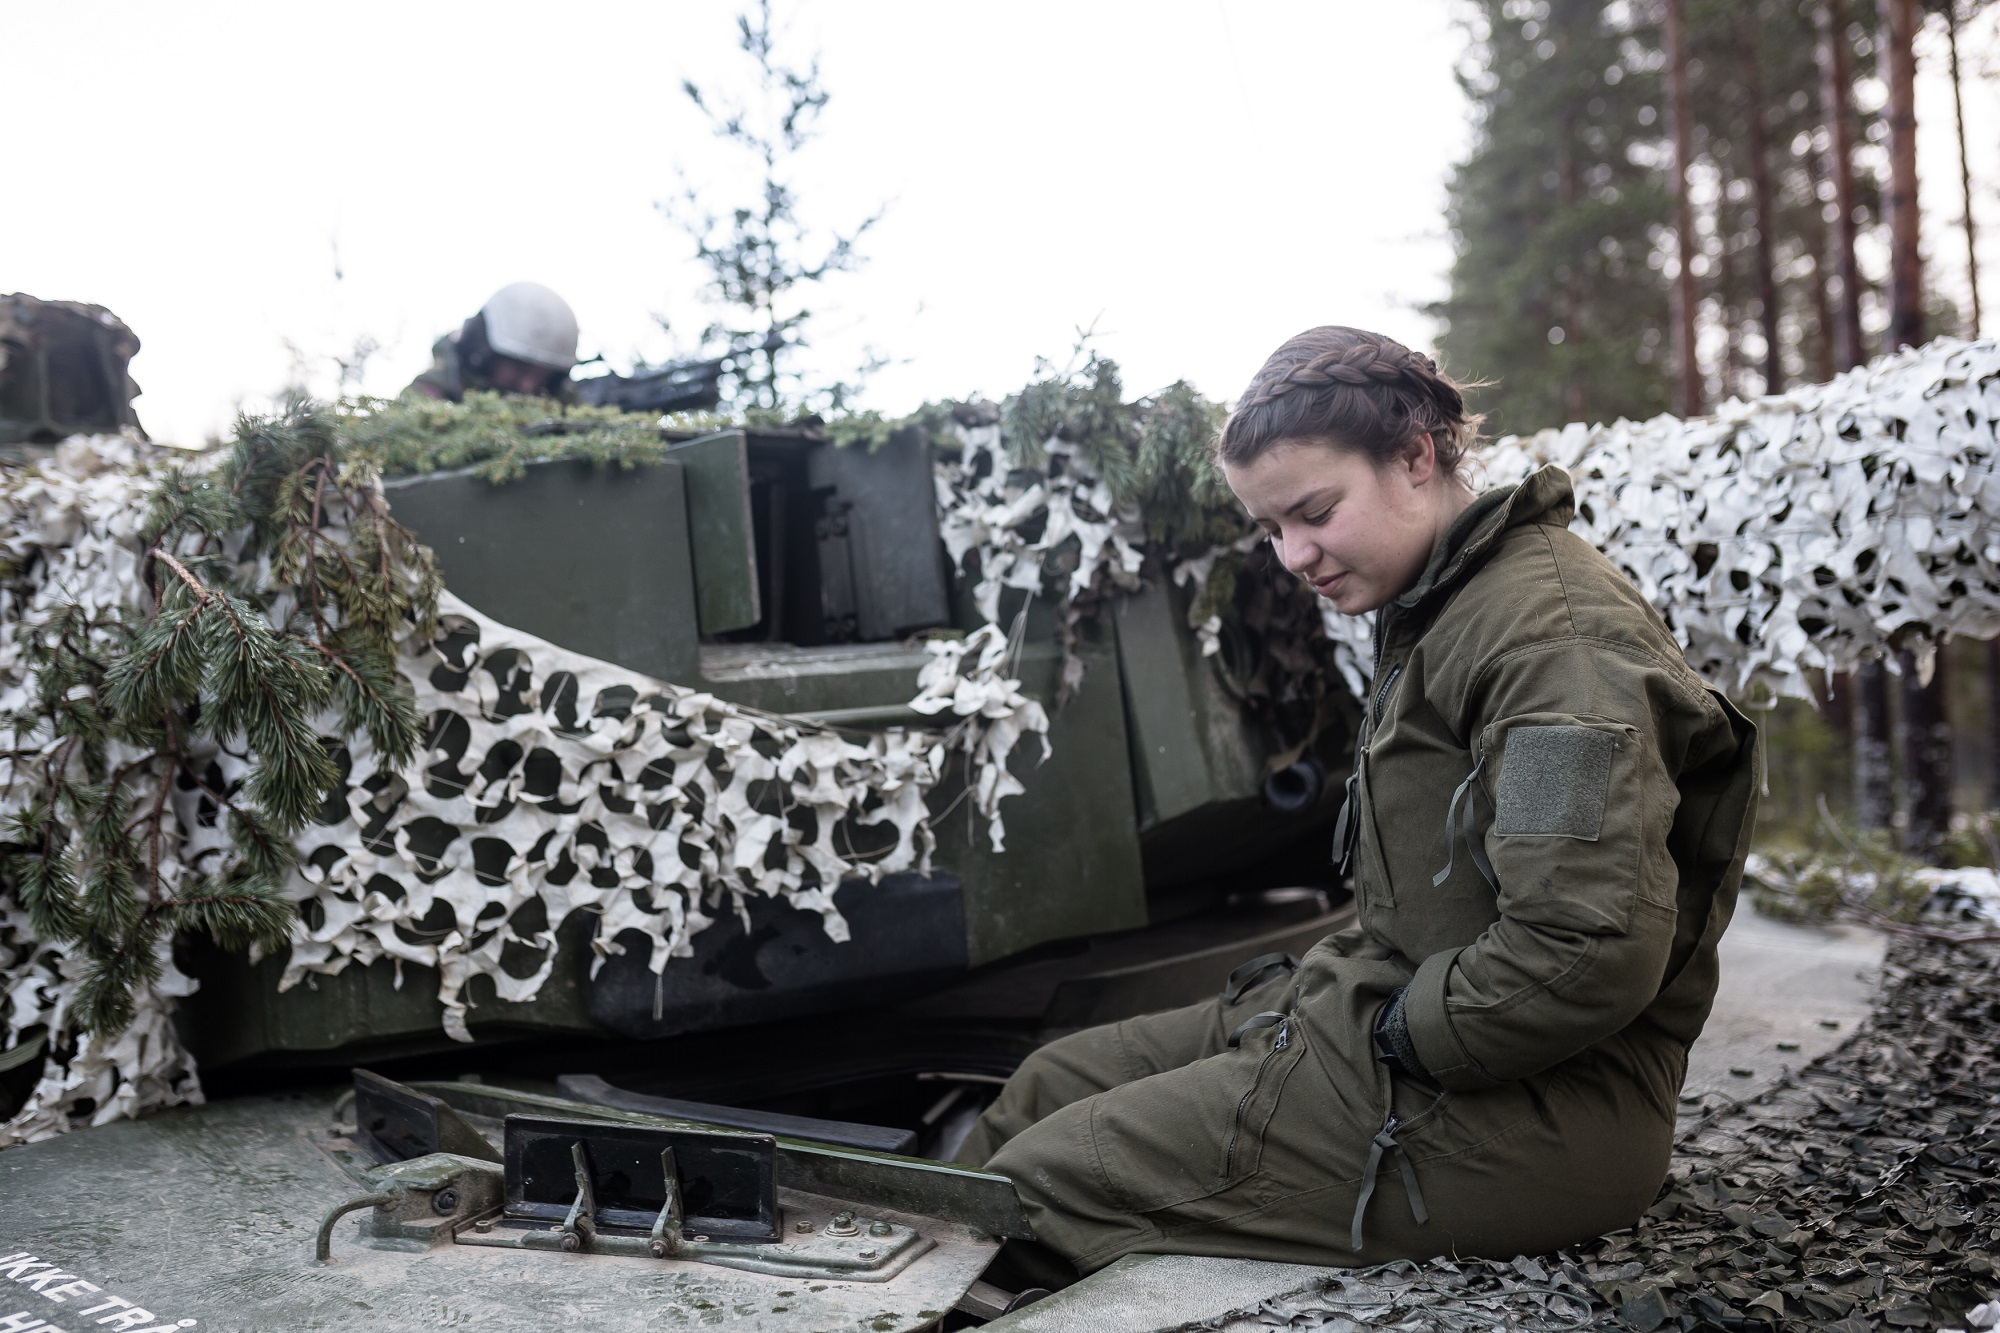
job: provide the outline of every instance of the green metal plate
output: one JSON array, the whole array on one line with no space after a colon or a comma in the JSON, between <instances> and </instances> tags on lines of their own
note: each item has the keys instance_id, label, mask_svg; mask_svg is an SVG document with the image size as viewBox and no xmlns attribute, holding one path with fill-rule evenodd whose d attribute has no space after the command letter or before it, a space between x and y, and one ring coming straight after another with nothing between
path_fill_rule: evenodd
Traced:
<instances>
[{"instance_id":1,"label":"green metal plate","mask_svg":"<svg viewBox=\"0 0 2000 1333\"><path fill-rule=\"evenodd\" d=\"M393 513L435 551L448 588L487 616L578 653L601 658L658 679L693 685L698 667L695 574L690 562L687 516L693 509L691 472L675 461L626 469L576 459L531 463L520 478L498 485L467 470L385 480Z\"/></svg>"},{"instance_id":2,"label":"green metal plate","mask_svg":"<svg viewBox=\"0 0 2000 1333\"><path fill-rule=\"evenodd\" d=\"M667 452L684 470L689 537L692 550L701 634L712 636L756 625L762 618L751 507L746 434L732 430L674 446Z\"/></svg>"}]
</instances>

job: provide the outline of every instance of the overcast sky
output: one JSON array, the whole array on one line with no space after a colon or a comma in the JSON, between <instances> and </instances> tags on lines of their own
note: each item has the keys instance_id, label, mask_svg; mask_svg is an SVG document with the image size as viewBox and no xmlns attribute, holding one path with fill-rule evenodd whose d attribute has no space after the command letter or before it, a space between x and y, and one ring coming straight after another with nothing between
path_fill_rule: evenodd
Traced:
<instances>
[{"instance_id":1,"label":"overcast sky","mask_svg":"<svg viewBox=\"0 0 2000 1333\"><path fill-rule=\"evenodd\" d=\"M40 3L0 0L0 43L16 125L6 149L7 198L0 202L0 290L106 304L139 333L140 414L155 437L194 444L287 382L297 347L324 389L335 356L366 336L380 341L365 387L392 393L429 362L429 345L504 283L531 278L562 291L581 316L584 349L621 365L672 350L655 317L690 335L704 323L688 244L656 210L686 176L725 203L740 180L679 89L687 75L725 92L745 83L728 0L639 3ZM1186 377L1215 397L1232 397L1276 342L1316 322L1360 323L1426 345L1433 327L1415 308L1444 290L1443 179L1469 137L1452 65L1464 48L1447 0L1189 0L939 3L934 0L815 0L787 5L790 50L820 53L832 103L797 183L809 217L838 226L886 205L864 269L826 292L815 357L836 373L873 347L897 359L872 380L867 404L899 413L937 396L1006 392L1027 380L1037 356L1065 357L1085 325L1140 392Z\"/></svg>"}]
</instances>

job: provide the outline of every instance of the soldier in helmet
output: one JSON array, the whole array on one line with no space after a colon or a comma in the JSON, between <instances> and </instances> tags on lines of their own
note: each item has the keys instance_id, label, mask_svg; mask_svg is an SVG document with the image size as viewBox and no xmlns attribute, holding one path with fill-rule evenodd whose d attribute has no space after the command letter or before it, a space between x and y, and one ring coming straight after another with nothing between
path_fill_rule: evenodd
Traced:
<instances>
[{"instance_id":1,"label":"soldier in helmet","mask_svg":"<svg viewBox=\"0 0 2000 1333\"><path fill-rule=\"evenodd\" d=\"M458 402L469 388L568 400L571 395L570 369L577 364L578 325L572 309L555 291L534 282L515 282L500 289L458 331L446 335L433 344L434 365L415 379L406 391Z\"/></svg>"}]
</instances>

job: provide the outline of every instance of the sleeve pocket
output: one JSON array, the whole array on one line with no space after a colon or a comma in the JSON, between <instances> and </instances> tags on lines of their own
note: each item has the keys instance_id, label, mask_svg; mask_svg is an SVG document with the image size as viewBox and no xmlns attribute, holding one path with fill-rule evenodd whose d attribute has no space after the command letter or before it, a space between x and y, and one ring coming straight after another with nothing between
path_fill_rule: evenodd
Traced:
<instances>
[{"instance_id":1,"label":"sleeve pocket","mask_svg":"<svg viewBox=\"0 0 2000 1333\"><path fill-rule=\"evenodd\" d=\"M1621 738L1611 732L1581 725L1535 725L1514 727L1508 733L1496 791L1494 833L1499 836L1564 837L1596 842L1602 831L1613 760Z\"/></svg>"}]
</instances>

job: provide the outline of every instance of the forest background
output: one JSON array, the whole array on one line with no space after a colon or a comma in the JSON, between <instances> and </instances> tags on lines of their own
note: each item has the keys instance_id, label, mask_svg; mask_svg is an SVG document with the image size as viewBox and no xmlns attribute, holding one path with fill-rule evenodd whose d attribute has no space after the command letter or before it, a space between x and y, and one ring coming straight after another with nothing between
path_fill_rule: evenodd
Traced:
<instances>
[{"instance_id":1,"label":"forest background","mask_svg":"<svg viewBox=\"0 0 2000 1333\"><path fill-rule=\"evenodd\" d=\"M1476 115L1476 142L1449 182L1453 265L1447 297L1431 306L1445 360L1494 381L1475 398L1493 432L1531 431L1551 423L1698 414L1719 402L1823 380L1884 351L1939 335L1978 336L1984 319L1978 273L1977 203L1995 184L1973 180L1962 105L1994 98L1993 68L1967 55L1966 33L1995 17L1988 0L1481 0L1463 10L1472 38L1458 77ZM1992 859L1983 812L2000 806L2000 645L1954 642L1927 683L1911 654L1825 682L1817 706L1787 701L1769 714L1770 788L1764 815L1765 843L1821 845L1837 836L1829 822L1865 829L1926 859ZM1918 227L1913 74L1919 51L1948 68L1957 154L1924 159L1920 170L1958 185L1958 217Z\"/></svg>"}]
</instances>

